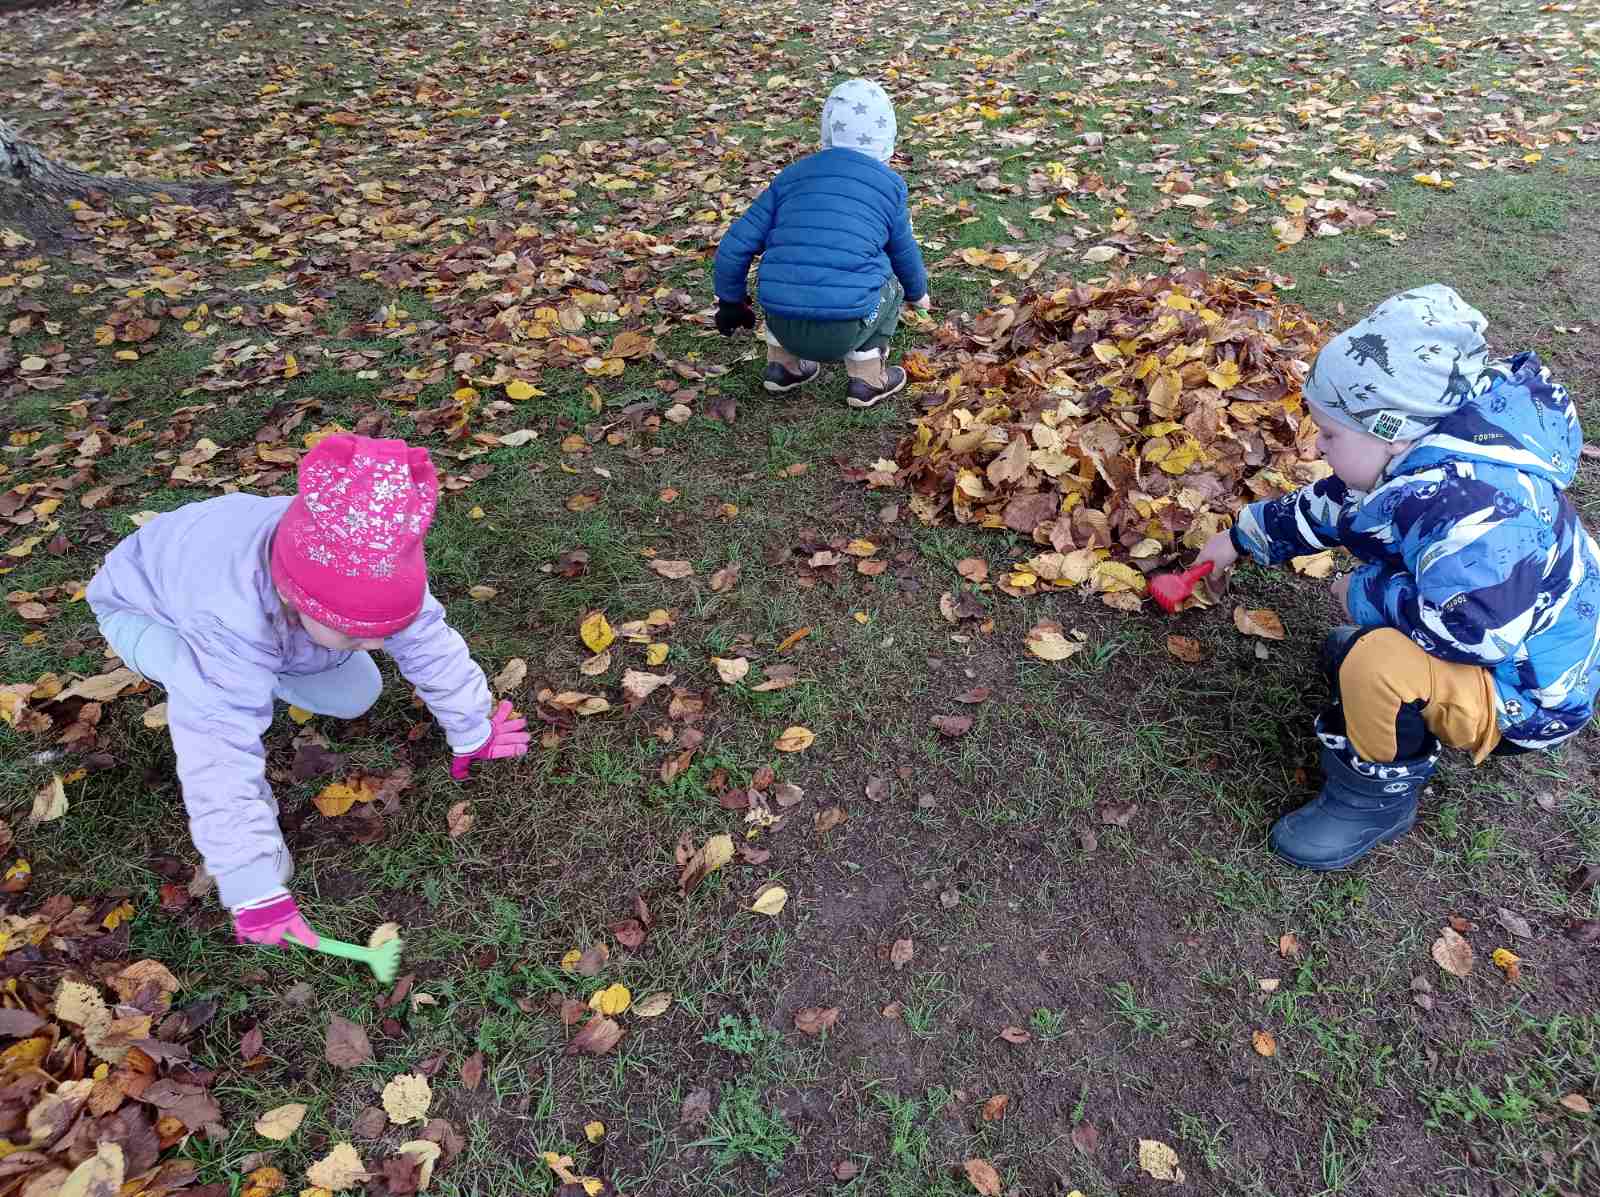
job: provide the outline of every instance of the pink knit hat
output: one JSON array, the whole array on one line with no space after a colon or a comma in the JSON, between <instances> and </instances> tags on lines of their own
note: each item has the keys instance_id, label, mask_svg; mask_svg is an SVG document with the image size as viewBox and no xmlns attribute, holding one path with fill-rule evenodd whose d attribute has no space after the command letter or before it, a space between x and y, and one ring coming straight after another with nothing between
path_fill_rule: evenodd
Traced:
<instances>
[{"instance_id":1,"label":"pink knit hat","mask_svg":"<svg viewBox=\"0 0 1600 1197\"><path fill-rule=\"evenodd\" d=\"M403 629L418 615L427 586L423 540L436 508L439 482L427 451L402 442L338 433L319 442L299 463L299 490L275 529L271 551L271 574L278 591L297 609L319 622L354 637L383 637Z\"/></svg>"}]
</instances>

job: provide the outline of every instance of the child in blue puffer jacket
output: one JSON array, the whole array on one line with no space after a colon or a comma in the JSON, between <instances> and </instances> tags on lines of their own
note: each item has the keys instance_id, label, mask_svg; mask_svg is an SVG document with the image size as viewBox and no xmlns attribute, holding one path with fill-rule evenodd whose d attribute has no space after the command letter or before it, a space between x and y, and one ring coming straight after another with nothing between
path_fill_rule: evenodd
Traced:
<instances>
[{"instance_id":1,"label":"child in blue puffer jacket","mask_svg":"<svg viewBox=\"0 0 1600 1197\"><path fill-rule=\"evenodd\" d=\"M887 164L894 150L898 128L892 103L881 85L855 78L832 89L821 114L821 150L785 168L723 237L715 257L716 326L724 336L756 324L747 291L747 273L756 254L762 255L757 294L765 314L768 361L763 387L771 393L787 393L818 377L821 361L844 361L849 380L846 403L865 409L906 386L906 370L887 366L888 349L904 299L925 310L930 306L925 268L911 226L906 183Z\"/></svg>"},{"instance_id":2,"label":"child in blue puffer jacket","mask_svg":"<svg viewBox=\"0 0 1600 1197\"><path fill-rule=\"evenodd\" d=\"M1435 770L1439 743L1470 752L1477 764L1491 754L1550 748L1575 735L1591 719L1600 685L1600 550L1563 492L1575 476L1583 437L1574 403L1532 352L1488 361L1484 317L1446 286L1431 285L1393 296L1322 349L1303 388L1332 476L1291 494L1245 507L1233 528L1214 537L1199 555L1225 573L1243 553L1266 566L1342 544L1365 563L1333 588L1351 624L1334 630L1323 647L1334 700L1317 722L1326 780L1318 799L1278 820L1271 832L1272 848L1294 864L1321 870L1342 868L1414 825L1418 792Z\"/></svg>"}]
</instances>

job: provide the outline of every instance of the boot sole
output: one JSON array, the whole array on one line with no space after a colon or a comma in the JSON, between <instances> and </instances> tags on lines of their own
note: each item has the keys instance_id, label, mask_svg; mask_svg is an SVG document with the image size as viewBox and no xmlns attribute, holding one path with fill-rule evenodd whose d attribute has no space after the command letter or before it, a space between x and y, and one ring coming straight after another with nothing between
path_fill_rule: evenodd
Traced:
<instances>
[{"instance_id":1,"label":"boot sole","mask_svg":"<svg viewBox=\"0 0 1600 1197\"><path fill-rule=\"evenodd\" d=\"M1414 828L1416 820L1414 818L1404 826L1386 833L1358 851L1343 857L1330 861L1318 861L1314 862L1298 858L1286 852L1276 843L1270 843L1271 850L1282 859L1300 868L1317 872L1338 871L1347 868L1367 856L1378 846L1400 839Z\"/></svg>"},{"instance_id":2,"label":"boot sole","mask_svg":"<svg viewBox=\"0 0 1600 1197\"><path fill-rule=\"evenodd\" d=\"M785 394L801 388L814 381L820 374L820 369L803 378L789 384L782 384L767 380L762 381L765 391L772 394Z\"/></svg>"},{"instance_id":3,"label":"boot sole","mask_svg":"<svg viewBox=\"0 0 1600 1197\"><path fill-rule=\"evenodd\" d=\"M909 380L909 374L902 372L901 381L894 387L884 389L868 399L858 399L852 396L846 396L846 404L852 408L860 410L869 409L884 399L892 396L904 389Z\"/></svg>"}]
</instances>

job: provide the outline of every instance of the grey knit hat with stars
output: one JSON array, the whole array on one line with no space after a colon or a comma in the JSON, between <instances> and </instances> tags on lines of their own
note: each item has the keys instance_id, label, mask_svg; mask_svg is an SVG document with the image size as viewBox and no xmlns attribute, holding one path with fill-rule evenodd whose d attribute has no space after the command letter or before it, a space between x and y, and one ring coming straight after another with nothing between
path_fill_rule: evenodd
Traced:
<instances>
[{"instance_id":1,"label":"grey knit hat with stars","mask_svg":"<svg viewBox=\"0 0 1600 1197\"><path fill-rule=\"evenodd\" d=\"M1370 434L1384 442L1410 441L1425 435L1469 397L1488 360L1485 317L1446 285L1430 284L1388 297L1360 322L1334 337L1320 352L1302 390L1315 414Z\"/></svg>"},{"instance_id":2,"label":"grey knit hat with stars","mask_svg":"<svg viewBox=\"0 0 1600 1197\"><path fill-rule=\"evenodd\" d=\"M824 104L821 117L821 144L823 149L844 148L858 151L887 164L893 153L897 136L897 123L891 98L878 83L864 79L852 79L834 87Z\"/></svg>"}]
</instances>

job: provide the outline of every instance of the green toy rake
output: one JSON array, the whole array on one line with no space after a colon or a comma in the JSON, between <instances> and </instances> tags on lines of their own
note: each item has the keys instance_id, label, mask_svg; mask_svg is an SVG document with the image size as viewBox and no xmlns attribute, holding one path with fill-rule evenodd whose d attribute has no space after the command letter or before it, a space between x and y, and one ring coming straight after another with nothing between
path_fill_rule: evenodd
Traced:
<instances>
[{"instance_id":1,"label":"green toy rake","mask_svg":"<svg viewBox=\"0 0 1600 1197\"><path fill-rule=\"evenodd\" d=\"M366 947L341 941L317 932L319 942L314 946L300 939L291 932L290 936L303 946L324 954L357 961L369 967L376 979L385 984L392 983L397 975L403 945L401 939L396 936L374 947Z\"/></svg>"}]
</instances>

